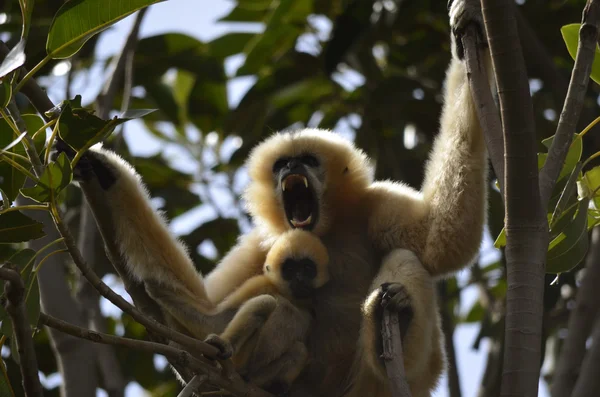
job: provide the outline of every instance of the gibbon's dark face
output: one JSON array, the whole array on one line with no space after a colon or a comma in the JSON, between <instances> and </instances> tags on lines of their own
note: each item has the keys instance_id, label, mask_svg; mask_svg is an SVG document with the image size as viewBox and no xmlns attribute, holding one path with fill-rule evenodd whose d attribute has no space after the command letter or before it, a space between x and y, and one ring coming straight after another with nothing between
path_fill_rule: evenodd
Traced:
<instances>
[{"instance_id":1,"label":"gibbon's dark face","mask_svg":"<svg viewBox=\"0 0 600 397\"><path fill-rule=\"evenodd\" d=\"M288 258L283 263L280 268L281 274L280 276L287 285L293 297L301 299L310 297L314 291L317 274L317 265L309 258L294 259Z\"/></svg>"},{"instance_id":2,"label":"gibbon's dark face","mask_svg":"<svg viewBox=\"0 0 600 397\"><path fill-rule=\"evenodd\" d=\"M319 220L319 198L317 186L321 186L318 176L319 172L320 162L314 154L306 153L301 155L290 157L285 156L278 158L273 165L273 176L276 182L276 186L280 189L280 195L285 213L286 219L292 228L298 228L306 230L312 230Z\"/></svg>"}]
</instances>

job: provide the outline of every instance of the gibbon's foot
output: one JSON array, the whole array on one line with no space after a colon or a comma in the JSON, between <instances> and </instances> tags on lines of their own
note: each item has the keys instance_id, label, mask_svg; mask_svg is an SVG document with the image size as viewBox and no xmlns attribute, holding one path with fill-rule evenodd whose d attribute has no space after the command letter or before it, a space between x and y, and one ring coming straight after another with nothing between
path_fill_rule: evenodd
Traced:
<instances>
[{"instance_id":1,"label":"gibbon's foot","mask_svg":"<svg viewBox=\"0 0 600 397\"><path fill-rule=\"evenodd\" d=\"M97 178L100 185L104 190L108 190L116 181L116 175L108 166L103 154L92 150L89 150L81 156L73 171L73 177L77 182L88 181L93 178ZM56 160L61 153L65 153L70 160L74 159L76 152L69 145L59 138L57 138L54 145L54 150L51 156L52 160Z\"/></svg>"},{"instance_id":2,"label":"gibbon's foot","mask_svg":"<svg viewBox=\"0 0 600 397\"><path fill-rule=\"evenodd\" d=\"M398 283L385 283L380 286L382 291L381 298L381 305L383 309L397 312L399 316L399 324L402 341L404 339L413 316L412 300L404 286Z\"/></svg>"},{"instance_id":3,"label":"gibbon's foot","mask_svg":"<svg viewBox=\"0 0 600 397\"><path fill-rule=\"evenodd\" d=\"M204 341L204 342L216 347L219 351L217 358L223 360L229 359L233 354L233 349L231 344L227 341L223 339L219 336L215 334L209 334Z\"/></svg>"},{"instance_id":4,"label":"gibbon's foot","mask_svg":"<svg viewBox=\"0 0 600 397\"><path fill-rule=\"evenodd\" d=\"M461 61L464 57L464 49L462 43L462 36L468 26L472 24L475 26L478 33L478 43L483 49L487 46L480 0L448 0L448 6L450 25L454 38L454 42L456 46L456 54Z\"/></svg>"}]
</instances>

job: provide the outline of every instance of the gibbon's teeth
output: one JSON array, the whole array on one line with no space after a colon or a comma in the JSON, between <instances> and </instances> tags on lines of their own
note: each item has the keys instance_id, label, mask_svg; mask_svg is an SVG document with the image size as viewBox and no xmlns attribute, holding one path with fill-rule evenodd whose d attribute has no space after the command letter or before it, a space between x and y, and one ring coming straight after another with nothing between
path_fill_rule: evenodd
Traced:
<instances>
[{"instance_id":1,"label":"gibbon's teeth","mask_svg":"<svg viewBox=\"0 0 600 397\"><path fill-rule=\"evenodd\" d=\"M302 176L304 182L305 188L308 188L308 183L307 178L303 176L303 178Z\"/></svg>"},{"instance_id":2,"label":"gibbon's teeth","mask_svg":"<svg viewBox=\"0 0 600 397\"><path fill-rule=\"evenodd\" d=\"M312 213L308 218L302 221L299 221L295 219L295 218L291 220L292 225L295 227L299 227L309 225L312 221Z\"/></svg>"},{"instance_id":3,"label":"gibbon's teeth","mask_svg":"<svg viewBox=\"0 0 600 397\"><path fill-rule=\"evenodd\" d=\"M282 187L282 191L285 192L286 188L286 186L287 178L283 180Z\"/></svg>"}]
</instances>

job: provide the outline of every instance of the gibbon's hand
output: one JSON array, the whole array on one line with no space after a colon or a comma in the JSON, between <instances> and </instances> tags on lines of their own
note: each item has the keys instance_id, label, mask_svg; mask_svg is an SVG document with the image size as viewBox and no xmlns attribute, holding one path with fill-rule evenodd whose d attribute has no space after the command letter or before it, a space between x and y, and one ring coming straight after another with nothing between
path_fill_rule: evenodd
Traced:
<instances>
[{"instance_id":1,"label":"gibbon's hand","mask_svg":"<svg viewBox=\"0 0 600 397\"><path fill-rule=\"evenodd\" d=\"M478 33L478 43L483 48L487 46L480 0L448 0L448 6L450 25L453 35L453 40L455 44L456 54L461 61L464 57L464 49L461 40L466 28L471 24L474 24Z\"/></svg>"},{"instance_id":2,"label":"gibbon's hand","mask_svg":"<svg viewBox=\"0 0 600 397\"><path fill-rule=\"evenodd\" d=\"M104 190L108 190L116 181L116 174L107 164L102 154L93 150L87 150L80 158L73 171L73 176L74 180L79 182L88 181L93 178L97 178L101 186ZM61 153L65 153L71 161L74 158L76 153L70 146L61 139L57 137L54 144L54 150L51 155L51 160L56 160Z\"/></svg>"},{"instance_id":3,"label":"gibbon's hand","mask_svg":"<svg viewBox=\"0 0 600 397\"><path fill-rule=\"evenodd\" d=\"M380 306L383 315L383 309L397 312L399 316L399 326L402 340L404 340L409 325L413 317L412 301L405 287L399 283L385 283L381 285ZM378 316L378 318L382 318L382 316Z\"/></svg>"},{"instance_id":4,"label":"gibbon's hand","mask_svg":"<svg viewBox=\"0 0 600 397\"><path fill-rule=\"evenodd\" d=\"M205 338L204 342L216 347L219 351L217 358L224 360L231 358L233 354L233 348L231 344L227 341L223 339L217 334L210 334Z\"/></svg>"}]
</instances>

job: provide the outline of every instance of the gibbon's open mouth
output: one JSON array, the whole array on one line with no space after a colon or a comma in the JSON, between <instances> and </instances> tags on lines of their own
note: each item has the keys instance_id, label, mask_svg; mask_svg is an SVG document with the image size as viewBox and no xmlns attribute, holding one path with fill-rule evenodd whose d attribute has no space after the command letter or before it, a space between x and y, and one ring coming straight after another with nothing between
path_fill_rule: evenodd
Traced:
<instances>
[{"instance_id":1,"label":"gibbon's open mouth","mask_svg":"<svg viewBox=\"0 0 600 397\"><path fill-rule=\"evenodd\" d=\"M282 179L281 185L283 196L284 209L288 220L291 226L295 228L301 228L310 229L315 223L317 219L317 201L314 193L305 176L298 174L289 174Z\"/></svg>"}]
</instances>

